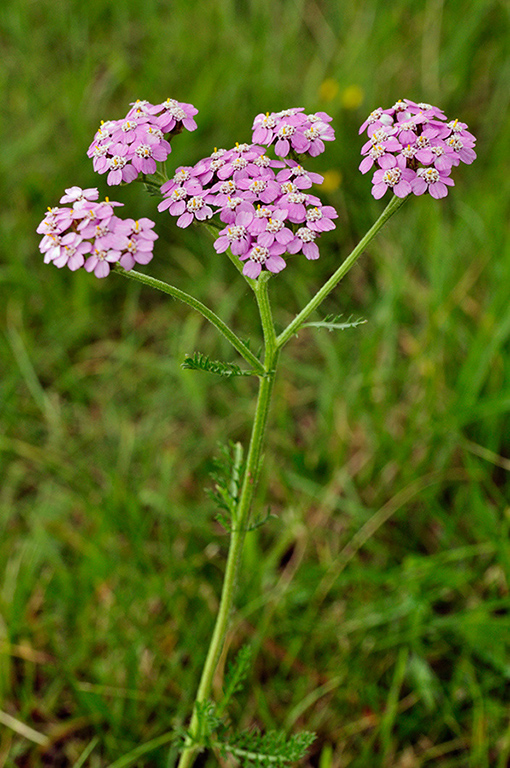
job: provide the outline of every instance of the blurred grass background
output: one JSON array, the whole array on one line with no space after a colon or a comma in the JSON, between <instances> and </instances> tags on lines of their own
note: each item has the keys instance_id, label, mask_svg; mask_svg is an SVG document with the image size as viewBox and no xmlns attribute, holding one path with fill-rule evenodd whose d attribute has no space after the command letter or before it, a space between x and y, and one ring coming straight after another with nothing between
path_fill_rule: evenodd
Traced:
<instances>
[{"instance_id":1,"label":"blurred grass background","mask_svg":"<svg viewBox=\"0 0 510 768\"><path fill-rule=\"evenodd\" d=\"M179 368L185 352L235 359L228 347L190 310L114 275L104 280L43 265L34 228L70 185L93 186L126 203L125 215L154 217L160 236L149 272L196 294L257 344L260 334L252 299L227 260L218 257L201 231L179 231L138 185L109 191L84 154L101 119L120 118L136 97L157 103L169 96L197 105L199 129L175 139L169 167L193 163L216 147L247 140L255 113L295 106L332 113L338 140L309 166L328 174L326 201L340 210L337 231L323 237L319 263L296 258L271 286L275 313L281 328L346 255L383 208L370 195L370 179L357 173L361 143L357 127L371 110L404 97L431 102L467 123L478 137L478 161L454 171L456 186L445 200L410 199L322 309L367 318L365 326L337 335L306 329L286 349L277 385L258 503L277 516L249 537L228 651L248 642L257 651L252 675L231 716L239 726L314 730L319 735L306 763L319 768L509 767L510 763L509 682L510 259L508 232L509 5L497 0L395 1L262 0L79 2L75 0L7 0L0 8L1 93L0 218L0 404L0 766L104 766L188 717L217 604L227 543L204 491L218 441L247 440L255 385L248 380L219 381ZM166 767L166 747L132 764ZM216 765L216 756L203 755L202 765Z\"/></svg>"}]
</instances>

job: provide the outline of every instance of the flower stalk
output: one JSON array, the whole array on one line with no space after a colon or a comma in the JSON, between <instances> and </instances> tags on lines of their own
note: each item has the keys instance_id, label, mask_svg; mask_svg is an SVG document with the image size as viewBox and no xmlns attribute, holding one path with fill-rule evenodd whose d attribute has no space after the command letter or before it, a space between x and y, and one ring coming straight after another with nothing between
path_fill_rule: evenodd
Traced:
<instances>
[{"instance_id":1,"label":"flower stalk","mask_svg":"<svg viewBox=\"0 0 510 768\"><path fill-rule=\"evenodd\" d=\"M116 265L114 271L124 276L135 280L143 284L165 293L181 301L191 307L198 312L216 328L231 344L247 362L251 365L258 375L265 375L265 368L258 359L228 325L207 306L189 294L165 282L148 275L133 270L127 271Z\"/></svg>"},{"instance_id":2,"label":"flower stalk","mask_svg":"<svg viewBox=\"0 0 510 768\"><path fill-rule=\"evenodd\" d=\"M276 346L276 336L268 296L268 278L256 282L254 289L260 313L265 343L264 376L260 376L258 394L247 457L238 503L232 519L229 548L219 608L196 696L189 731L191 737L182 752L177 768L189 768L192 764L199 746L196 742L199 723L197 705L209 698L216 669L223 647L234 602L235 589L245 538L249 528L250 511L260 469L260 459L268 417L276 372L276 367L279 351Z\"/></svg>"},{"instance_id":3,"label":"flower stalk","mask_svg":"<svg viewBox=\"0 0 510 768\"><path fill-rule=\"evenodd\" d=\"M295 318L276 339L277 348L282 348L292 336L296 334L314 310L316 310L324 300L353 266L379 231L389 219L403 204L407 198L400 198L394 195L389 203L377 220L346 259Z\"/></svg>"}]
</instances>

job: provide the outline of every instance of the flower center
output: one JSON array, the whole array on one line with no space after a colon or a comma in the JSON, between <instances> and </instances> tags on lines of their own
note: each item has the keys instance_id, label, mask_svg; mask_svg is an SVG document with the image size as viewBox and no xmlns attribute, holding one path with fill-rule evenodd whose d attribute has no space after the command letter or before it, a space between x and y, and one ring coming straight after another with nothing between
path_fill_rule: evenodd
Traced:
<instances>
[{"instance_id":1,"label":"flower center","mask_svg":"<svg viewBox=\"0 0 510 768\"><path fill-rule=\"evenodd\" d=\"M429 184L438 182L440 179L440 175L438 171L434 168L422 168L417 171L418 175L425 179Z\"/></svg>"},{"instance_id":2,"label":"flower center","mask_svg":"<svg viewBox=\"0 0 510 768\"><path fill-rule=\"evenodd\" d=\"M170 198L175 201L179 201L187 196L187 194L186 190L182 187L178 187L171 191Z\"/></svg>"},{"instance_id":3,"label":"flower center","mask_svg":"<svg viewBox=\"0 0 510 768\"><path fill-rule=\"evenodd\" d=\"M106 144L106 145L95 146L93 152L93 157L97 158L106 155L108 151L110 144Z\"/></svg>"},{"instance_id":4,"label":"flower center","mask_svg":"<svg viewBox=\"0 0 510 768\"><path fill-rule=\"evenodd\" d=\"M188 170L184 169L181 169L175 173L173 179L176 183L181 184L185 181L186 181L190 178L190 174Z\"/></svg>"},{"instance_id":5,"label":"flower center","mask_svg":"<svg viewBox=\"0 0 510 768\"><path fill-rule=\"evenodd\" d=\"M314 232L306 227L302 227L296 232L296 236L300 238L304 243L311 242L317 237L317 233Z\"/></svg>"},{"instance_id":6,"label":"flower center","mask_svg":"<svg viewBox=\"0 0 510 768\"><path fill-rule=\"evenodd\" d=\"M160 140L164 139L163 138L163 133L159 128L152 126L149 125L146 130L147 135L148 134L153 135Z\"/></svg>"},{"instance_id":7,"label":"flower center","mask_svg":"<svg viewBox=\"0 0 510 768\"><path fill-rule=\"evenodd\" d=\"M280 128L277 135L281 138L286 138L292 136L295 132L295 127L287 124L283 124Z\"/></svg>"},{"instance_id":8,"label":"flower center","mask_svg":"<svg viewBox=\"0 0 510 768\"><path fill-rule=\"evenodd\" d=\"M280 231L284 227L284 223L278 219L269 218L266 227L266 231L274 234Z\"/></svg>"},{"instance_id":9,"label":"flower center","mask_svg":"<svg viewBox=\"0 0 510 768\"><path fill-rule=\"evenodd\" d=\"M227 201L226 206L232 210L234 210L239 204L243 202L243 198L237 196L235 197L229 197Z\"/></svg>"},{"instance_id":10,"label":"flower center","mask_svg":"<svg viewBox=\"0 0 510 768\"><path fill-rule=\"evenodd\" d=\"M288 195L288 202L292 203L293 204L301 204L305 202L307 198L307 195L303 193L297 192L293 192Z\"/></svg>"},{"instance_id":11,"label":"flower center","mask_svg":"<svg viewBox=\"0 0 510 768\"><path fill-rule=\"evenodd\" d=\"M235 225L228 228L227 232L227 236L230 241L238 240L242 240L246 233L246 227L239 225Z\"/></svg>"},{"instance_id":12,"label":"flower center","mask_svg":"<svg viewBox=\"0 0 510 768\"><path fill-rule=\"evenodd\" d=\"M256 193L262 192L266 189L267 185L267 181L263 179L256 179L250 183L249 188L250 191Z\"/></svg>"},{"instance_id":13,"label":"flower center","mask_svg":"<svg viewBox=\"0 0 510 768\"><path fill-rule=\"evenodd\" d=\"M114 170L119 170L123 168L127 163L127 158L125 157L116 155L110 159L110 167Z\"/></svg>"},{"instance_id":14,"label":"flower center","mask_svg":"<svg viewBox=\"0 0 510 768\"><path fill-rule=\"evenodd\" d=\"M402 174L400 169L396 168L393 168L386 171L383 176L383 180L388 186L392 187L399 182Z\"/></svg>"},{"instance_id":15,"label":"flower center","mask_svg":"<svg viewBox=\"0 0 510 768\"><path fill-rule=\"evenodd\" d=\"M371 124L375 122L379 119L382 114L382 110L383 109L379 108L371 112L367 119L367 123Z\"/></svg>"},{"instance_id":16,"label":"flower center","mask_svg":"<svg viewBox=\"0 0 510 768\"><path fill-rule=\"evenodd\" d=\"M298 191L298 187L292 182L290 181L286 181L288 182L285 182L280 185L281 193L283 194L287 194L294 193Z\"/></svg>"},{"instance_id":17,"label":"flower center","mask_svg":"<svg viewBox=\"0 0 510 768\"><path fill-rule=\"evenodd\" d=\"M378 144L387 140L388 139L388 135L386 131L385 130L381 128L373 133L370 140L371 140L372 144Z\"/></svg>"},{"instance_id":18,"label":"flower center","mask_svg":"<svg viewBox=\"0 0 510 768\"><path fill-rule=\"evenodd\" d=\"M464 147L463 143L458 136L451 136L447 139L446 140L446 144L450 147L455 150L460 150Z\"/></svg>"},{"instance_id":19,"label":"flower center","mask_svg":"<svg viewBox=\"0 0 510 768\"><path fill-rule=\"evenodd\" d=\"M186 118L186 114L182 108L178 106L171 106L168 110L171 116L180 121L184 120Z\"/></svg>"},{"instance_id":20,"label":"flower center","mask_svg":"<svg viewBox=\"0 0 510 768\"><path fill-rule=\"evenodd\" d=\"M305 138L309 139L307 140L312 140L316 139L320 137L320 132L318 128L316 126L312 125L310 128L304 131Z\"/></svg>"},{"instance_id":21,"label":"flower center","mask_svg":"<svg viewBox=\"0 0 510 768\"><path fill-rule=\"evenodd\" d=\"M271 129L275 127L276 123L276 121L272 115L266 114L261 121L260 124L262 127Z\"/></svg>"},{"instance_id":22,"label":"flower center","mask_svg":"<svg viewBox=\"0 0 510 768\"><path fill-rule=\"evenodd\" d=\"M369 154L373 159L376 159L384 155L386 152L385 148L380 144L376 144L370 149Z\"/></svg>"},{"instance_id":23,"label":"flower center","mask_svg":"<svg viewBox=\"0 0 510 768\"><path fill-rule=\"evenodd\" d=\"M225 165L225 160L221 157L218 158L212 161L211 166L212 171L216 171L224 165Z\"/></svg>"},{"instance_id":24,"label":"flower center","mask_svg":"<svg viewBox=\"0 0 510 768\"><path fill-rule=\"evenodd\" d=\"M194 196L188 201L187 206L188 211L193 212L200 210L205 204L203 198L199 196Z\"/></svg>"},{"instance_id":25,"label":"flower center","mask_svg":"<svg viewBox=\"0 0 510 768\"><path fill-rule=\"evenodd\" d=\"M257 245L252 248L250 255L250 260L251 260L257 263L264 264L269 256L269 250L263 246Z\"/></svg>"},{"instance_id":26,"label":"flower center","mask_svg":"<svg viewBox=\"0 0 510 768\"><path fill-rule=\"evenodd\" d=\"M146 159L152 157L152 149L149 145L143 144L141 144L135 149L135 153L140 157Z\"/></svg>"},{"instance_id":27,"label":"flower center","mask_svg":"<svg viewBox=\"0 0 510 768\"><path fill-rule=\"evenodd\" d=\"M321 219L323 215L321 210L317 207L313 208L312 208L307 211L306 216L307 221L317 221Z\"/></svg>"},{"instance_id":28,"label":"flower center","mask_svg":"<svg viewBox=\"0 0 510 768\"><path fill-rule=\"evenodd\" d=\"M228 180L221 184L220 189L220 193L230 195L235 192L237 188L235 182L232 180Z\"/></svg>"}]
</instances>

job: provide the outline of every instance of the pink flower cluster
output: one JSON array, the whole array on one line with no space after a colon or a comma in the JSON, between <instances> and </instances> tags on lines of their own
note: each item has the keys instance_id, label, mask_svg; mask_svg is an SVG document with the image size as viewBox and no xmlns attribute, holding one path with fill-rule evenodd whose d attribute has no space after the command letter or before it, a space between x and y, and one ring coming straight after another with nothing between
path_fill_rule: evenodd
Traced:
<instances>
[{"instance_id":1,"label":"pink flower cluster","mask_svg":"<svg viewBox=\"0 0 510 768\"><path fill-rule=\"evenodd\" d=\"M447 187L455 185L450 176L452 168L462 162L469 164L477 157L474 148L477 139L467 130L467 125L457 120L449 121L441 109L425 103L418 103L405 99L397 101L390 109L378 108L371 113L360 128L359 134L366 130L369 138L362 148L361 153L364 157L359 167L361 173L366 173L374 167L372 195L377 199L381 198L389 188L400 198L412 193L419 195L429 192L435 199L445 197L448 192Z\"/></svg>"},{"instance_id":2,"label":"pink flower cluster","mask_svg":"<svg viewBox=\"0 0 510 768\"><path fill-rule=\"evenodd\" d=\"M131 270L136 263L146 264L151 261L154 242L159 236L152 231L155 223L146 217L136 221L132 219L120 219L114 213L114 208L124 204L107 200L98 203L99 191L94 188L84 189L76 186L65 190L65 195L60 199L60 203L71 203L71 206L50 208L37 228L37 232L43 235L39 248L44 255L44 263L51 263L60 268L66 266L73 271L83 267L89 272L93 272L97 278L106 277L110 271L110 265L117 262L127 271Z\"/></svg>"},{"instance_id":3,"label":"pink flower cluster","mask_svg":"<svg viewBox=\"0 0 510 768\"><path fill-rule=\"evenodd\" d=\"M156 170L156 161L165 161L171 151L170 142L164 138L165 134L174 135L181 132L183 128L193 132L197 126L193 116L199 111L190 104L179 102L173 99L169 99L157 105L152 105L148 101L138 100L131 104L131 108L123 119L103 122L96 133L87 153L93 160L94 170L100 174L108 172L107 181L108 185L116 185L122 182L128 183L137 178L138 174L153 174Z\"/></svg>"},{"instance_id":4,"label":"pink flower cluster","mask_svg":"<svg viewBox=\"0 0 510 768\"><path fill-rule=\"evenodd\" d=\"M308 154L315 157L325 151L324 141L333 141L335 137L333 128L329 124L332 118L324 112L320 112L312 114L304 114L304 108L291 108L274 113L261 113L254 118L252 140L256 144L270 145L274 142L275 154L280 157L286 157L292 150L298 154Z\"/></svg>"},{"instance_id":5,"label":"pink flower cluster","mask_svg":"<svg viewBox=\"0 0 510 768\"><path fill-rule=\"evenodd\" d=\"M320 184L324 179L319 174L307 171L295 160L275 160L266 155L262 146L255 144L237 144L232 150L218 149L195 165L178 168L173 178L160 187L165 199L157 206L159 211L168 210L171 215L177 216L177 226L186 227L195 220L202 221L210 219L216 212L225 226L219 233L213 247L219 254L229 249L244 262L243 275L256 279L264 269L276 274L286 267L283 253L295 254L301 252L309 259L318 259L319 251L316 241L320 234L336 227L332 220L338 216L333 206L323 206L321 200L309 191L313 184Z\"/></svg>"}]
</instances>

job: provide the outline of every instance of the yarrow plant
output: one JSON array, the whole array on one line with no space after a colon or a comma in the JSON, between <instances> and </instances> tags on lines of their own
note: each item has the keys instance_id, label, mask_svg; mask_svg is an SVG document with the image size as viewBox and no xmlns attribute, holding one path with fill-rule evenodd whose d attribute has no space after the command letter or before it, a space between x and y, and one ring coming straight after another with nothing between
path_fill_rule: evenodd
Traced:
<instances>
[{"instance_id":1,"label":"yarrow plant","mask_svg":"<svg viewBox=\"0 0 510 768\"><path fill-rule=\"evenodd\" d=\"M288 260L298 254L311 261L320 258L318 239L335 228L336 210L311 189L323 181L323 176L304 167L308 158L318 156L335 137L330 116L323 112L308 114L302 107L258 114L253 121L251 143L237 143L229 149L218 148L195 164L177 166L169 178L165 162L172 151L171 140L183 130L194 131L197 109L189 104L170 99L157 104L136 100L123 119L102 122L88 150L95 172L105 175L108 186L142 181L149 192L160 196L158 211L175 217L177 226L201 225L213 236L214 258L228 257L252 290L259 310L264 343L260 357L214 311L181 289L134 270L135 264L146 265L152 260L156 235L152 219L121 218L115 211L124 204L106 198L100 202L98 188L68 187L57 206L49 209L37 229L45 262L74 271L82 268L103 279L113 271L171 295L197 311L221 333L244 360L245 368L233 362L213 361L199 351L185 358L183 367L223 376L255 376L260 381L250 440L246 451L240 443L224 448L211 494L219 509L218 517L231 535L220 603L188 727L165 734L135 750L137 758L161 744L180 739L181 751L178 768L189 768L200 750L210 747L241 762L280 766L301 759L314 737L308 732L289 737L279 733L230 732L225 708L246 675L249 653L242 651L227 681L223 698L215 703L211 699L212 682L224 644L234 600L235 585L245 538L251 527L251 507L261 463L262 449L280 351L305 326L333 329L353 327L360 323L342 323L335 317L307 322L354 264L384 224L411 194L443 198L453 184L450 171L462 162L470 164L475 158L475 138L464 123L446 118L441 108L403 98L390 108L373 110L359 130L369 135L362 149L361 173L374 169L372 193L377 200L390 190L394 195L373 226L286 328L277 333L272 314L268 290L272 277L286 268Z\"/></svg>"}]
</instances>

